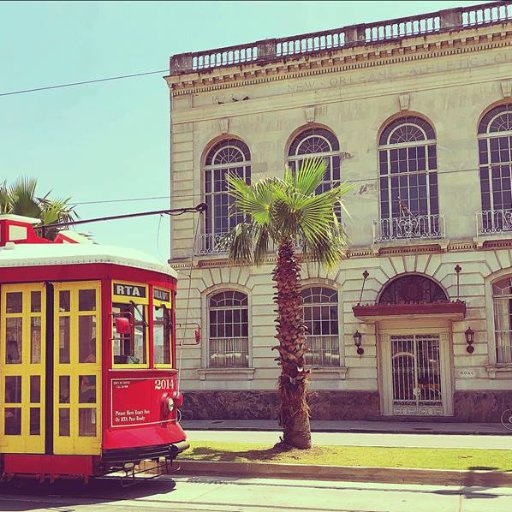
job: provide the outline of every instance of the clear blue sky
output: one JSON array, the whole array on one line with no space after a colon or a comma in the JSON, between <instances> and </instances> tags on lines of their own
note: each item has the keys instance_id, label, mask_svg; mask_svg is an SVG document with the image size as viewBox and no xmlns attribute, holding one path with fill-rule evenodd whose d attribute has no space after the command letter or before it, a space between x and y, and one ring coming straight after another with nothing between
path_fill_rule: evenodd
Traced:
<instances>
[{"instance_id":1,"label":"clear blue sky","mask_svg":"<svg viewBox=\"0 0 512 512\"><path fill-rule=\"evenodd\" d=\"M167 69L170 55L302 33L480 3L475 1L399 1L201 2L0 2L0 93L49 85L149 71ZM38 178L40 195L51 190L54 197L71 197L81 218L169 208L169 199L139 200L134 199L169 196L169 95L163 74L33 93L0 97L0 181L13 182L19 175ZM90 232L98 242L142 249L164 261L169 256L169 220L155 217L127 221L123 220L82 226L80 230ZM87 205L80 203L133 199L134 200Z\"/></svg>"}]
</instances>

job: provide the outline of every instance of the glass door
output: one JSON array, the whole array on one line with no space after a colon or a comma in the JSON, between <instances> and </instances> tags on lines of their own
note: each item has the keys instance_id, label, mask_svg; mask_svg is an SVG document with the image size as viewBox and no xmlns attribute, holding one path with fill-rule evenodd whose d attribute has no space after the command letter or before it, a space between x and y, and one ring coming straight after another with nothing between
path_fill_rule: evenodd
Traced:
<instances>
[{"instance_id":1,"label":"glass door","mask_svg":"<svg viewBox=\"0 0 512 512\"><path fill-rule=\"evenodd\" d=\"M44 453L45 449L45 336L45 289L43 283L28 284L2 285L1 290L0 356L0 453Z\"/></svg>"},{"instance_id":2,"label":"glass door","mask_svg":"<svg viewBox=\"0 0 512 512\"><path fill-rule=\"evenodd\" d=\"M55 454L72 454L95 455L100 453L101 445L101 351L100 282L54 283L54 303L55 307L54 326L54 421L53 441Z\"/></svg>"}]
</instances>

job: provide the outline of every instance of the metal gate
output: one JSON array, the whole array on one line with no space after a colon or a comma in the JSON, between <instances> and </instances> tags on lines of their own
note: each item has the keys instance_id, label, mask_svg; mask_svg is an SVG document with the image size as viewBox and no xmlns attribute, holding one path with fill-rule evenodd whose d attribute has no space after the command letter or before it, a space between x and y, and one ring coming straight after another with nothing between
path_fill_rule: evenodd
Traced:
<instances>
[{"instance_id":1,"label":"metal gate","mask_svg":"<svg viewBox=\"0 0 512 512\"><path fill-rule=\"evenodd\" d=\"M443 415L443 390L441 384L440 346L440 334L413 334L411 335L390 335L391 347L392 395L392 415Z\"/></svg>"}]
</instances>

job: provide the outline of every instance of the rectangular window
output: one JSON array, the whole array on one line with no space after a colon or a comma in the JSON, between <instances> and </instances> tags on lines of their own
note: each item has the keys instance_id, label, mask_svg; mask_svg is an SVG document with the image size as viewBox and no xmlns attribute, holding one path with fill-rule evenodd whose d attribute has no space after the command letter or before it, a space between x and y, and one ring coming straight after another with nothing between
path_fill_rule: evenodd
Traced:
<instances>
[{"instance_id":1,"label":"rectangular window","mask_svg":"<svg viewBox=\"0 0 512 512\"><path fill-rule=\"evenodd\" d=\"M113 330L114 330L113 344L114 365L141 365L146 364L147 360L146 347L146 306L144 305L131 303L127 304L121 303L113 304L112 310L114 318ZM115 321L115 317L126 318L130 325L129 332L120 333L116 332Z\"/></svg>"},{"instance_id":2,"label":"rectangular window","mask_svg":"<svg viewBox=\"0 0 512 512\"><path fill-rule=\"evenodd\" d=\"M154 306L153 311L153 336L154 358L154 365L171 365L171 311L163 305L161 306Z\"/></svg>"}]
</instances>

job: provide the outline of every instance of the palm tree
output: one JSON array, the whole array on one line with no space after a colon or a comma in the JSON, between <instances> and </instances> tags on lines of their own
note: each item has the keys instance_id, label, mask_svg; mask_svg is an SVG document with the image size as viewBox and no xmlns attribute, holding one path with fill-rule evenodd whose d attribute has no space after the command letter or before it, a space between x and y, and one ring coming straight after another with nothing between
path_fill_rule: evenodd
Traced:
<instances>
[{"instance_id":1,"label":"palm tree","mask_svg":"<svg viewBox=\"0 0 512 512\"><path fill-rule=\"evenodd\" d=\"M245 221L237 225L224 239L231 261L243 264L260 264L264 262L271 244L277 248L277 260L272 275L275 290L274 301L277 305L276 337L280 344L272 348L279 352L278 363L281 367L281 374L278 380L280 398L279 421L283 430L282 445L300 448L311 448L311 440L307 388L309 372L305 367L304 357L307 350L300 289L301 279L301 259L306 258L319 262L328 268L335 266L343 257L347 238L344 229L338 220L335 210L350 187L343 183L323 193L315 193L323 180L326 169L326 162L320 159L305 160L297 173L285 168L284 178L270 177L248 186L242 178L232 175L228 177L229 193L234 199L233 209L245 215Z\"/></svg>"},{"instance_id":2,"label":"palm tree","mask_svg":"<svg viewBox=\"0 0 512 512\"><path fill-rule=\"evenodd\" d=\"M71 221L77 217L71 205L69 204L70 198L62 199L53 199L49 197L50 191L42 197L36 197L37 179L23 177L16 180L13 185L9 186L5 180L0 186L0 214L13 214L41 219L41 224L46 225L61 222ZM59 231L55 228L49 228L43 234L44 238L53 239Z\"/></svg>"}]
</instances>

